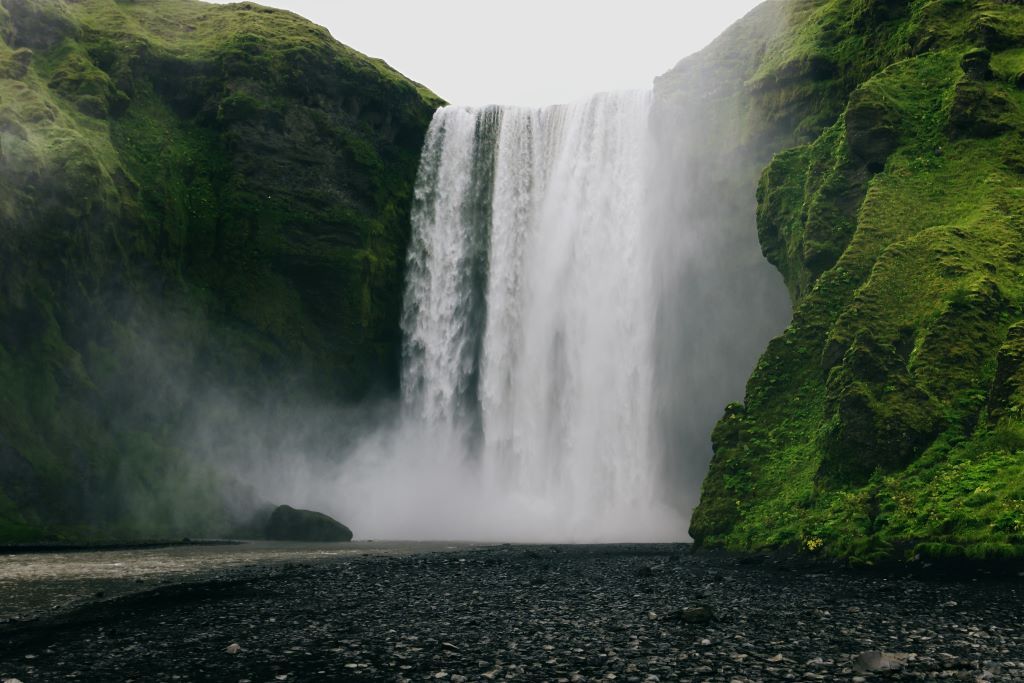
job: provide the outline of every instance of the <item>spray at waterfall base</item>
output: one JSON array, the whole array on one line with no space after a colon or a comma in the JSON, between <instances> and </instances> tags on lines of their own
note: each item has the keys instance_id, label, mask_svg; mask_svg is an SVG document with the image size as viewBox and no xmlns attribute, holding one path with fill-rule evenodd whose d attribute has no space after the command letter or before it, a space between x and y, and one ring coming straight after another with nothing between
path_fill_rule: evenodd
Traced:
<instances>
[{"instance_id":1,"label":"spray at waterfall base","mask_svg":"<svg viewBox=\"0 0 1024 683\"><path fill-rule=\"evenodd\" d=\"M526 540L680 540L686 528L660 488L664 450L654 432L654 286L645 210L651 92L602 94L578 104L540 109L447 107L437 112L425 143L416 190L404 320L403 418L397 431L365 442L342 472L342 490L366 498L351 508L352 522L377 534L441 535L455 538ZM414 510L414 520L390 518L390 510Z\"/></svg>"},{"instance_id":2,"label":"spray at waterfall base","mask_svg":"<svg viewBox=\"0 0 1024 683\"><path fill-rule=\"evenodd\" d=\"M651 109L656 103L650 91L602 94L575 104L538 109L445 107L436 113L424 145L416 188L403 320L404 346L401 404L389 426L376 430L347 453L343 464L292 479L308 504L332 511L363 537L561 542L686 540L687 522L710 456L709 434L724 405L739 396L754 359L789 312L784 290L762 286L766 274L779 278L762 259L750 218L702 177L706 158L688 148L668 154ZM698 140L700 130L684 130L683 139ZM672 122L670 139L680 139L678 122ZM737 320L746 333L736 338Z\"/></svg>"}]
</instances>

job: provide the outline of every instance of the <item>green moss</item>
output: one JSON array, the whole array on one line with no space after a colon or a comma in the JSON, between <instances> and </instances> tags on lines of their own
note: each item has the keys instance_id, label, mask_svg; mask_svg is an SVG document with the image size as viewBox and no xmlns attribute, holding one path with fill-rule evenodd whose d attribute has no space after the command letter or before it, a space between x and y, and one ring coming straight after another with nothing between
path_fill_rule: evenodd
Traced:
<instances>
[{"instance_id":1,"label":"green moss","mask_svg":"<svg viewBox=\"0 0 1024 683\"><path fill-rule=\"evenodd\" d=\"M766 255L783 273L797 306L791 328L770 346L749 383L745 405L729 409L716 435L728 427L729 439L715 439L715 456L690 533L701 543L745 550L784 546L865 562L912 556L993 559L1022 556L1020 439L1024 426L1017 418L1018 322L1024 315L1024 274L1021 251L1024 97L1015 87L1024 27L1020 10L1002 3L923 2L897 3L838 1L793 4L793 30L764 60L750 97L790 102L805 123L833 110L836 118L811 143L779 153L763 175L758 195L758 225ZM808 91L824 100L799 104Z\"/></svg>"},{"instance_id":2,"label":"green moss","mask_svg":"<svg viewBox=\"0 0 1024 683\"><path fill-rule=\"evenodd\" d=\"M385 65L335 42L326 31L295 15L249 3L221 6L186 0L138 3L109 0L1 0L0 18L0 175L9 180L0 186L0 451L0 470L19 473L0 487L10 505L0 509L0 540L29 534L194 533L225 523L215 473L198 466L179 438L190 395L214 386L255 401L313 396L326 402L351 400L378 386L397 386L402 269L413 183L423 136L439 99Z\"/></svg>"},{"instance_id":3,"label":"green moss","mask_svg":"<svg viewBox=\"0 0 1024 683\"><path fill-rule=\"evenodd\" d=\"M856 223L856 210L864 194L869 173L863 164L852 161L848 146L842 143L845 128L841 124L830 127L815 143L788 150L778 155L763 175L758 191L758 230L765 256L783 273L793 301L799 301L811 288L819 276L836 262L851 238Z\"/></svg>"}]
</instances>

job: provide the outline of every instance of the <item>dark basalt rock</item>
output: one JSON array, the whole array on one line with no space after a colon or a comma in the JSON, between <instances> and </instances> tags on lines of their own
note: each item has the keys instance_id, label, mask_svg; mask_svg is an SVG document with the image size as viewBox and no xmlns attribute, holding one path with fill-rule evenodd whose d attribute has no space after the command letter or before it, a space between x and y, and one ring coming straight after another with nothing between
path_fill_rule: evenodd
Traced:
<instances>
[{"instance_id":1,"label":"dark basalt rock","mask_svg":"<svg viewBox=\"0 0 1024 683\"><path fill-rule=\"evenodd\" d=\"M349 528L325 514L313 511L297 509L283 505L275 509L268 520L265 530L266 537L271 540L284 541L327 542L347 542L352 540L353 534Z\"/></svg>"},{"instance_id":2,"label":"dark basalt rock","mask_svg":"<svg viewBox=\"0 0 1024 683\"><path fill-rule=\"evenodd\" d=\"M968 52L961 58L961 67L966 75L973 80L991 80L993 73L990 64L992 55L991 51L985 48L979 48Z\"/></svg>"},{"instance_id":3,"label":"dark basalt rock","mask_svg":"<svg viewBox=\"0 0 1024 683\"><path fill-rule=\"evenodd\" d=\"M994 51L1000 51L1012 48L1019 44L1021 37L1014 24L1006 21L1005 17L984 13L977 18L971 30L972 37Z\"/></svg>"},{"instance_id":4,"label":"dark basalt rock","mask_svg":"<svg viewBox=\"0 0 1024 683\"><path fill-rule=\"evenodd\" d=\"M866 90L854 92L846 113L846 140L852 154L856 158L864 162L871 172L878 172L882 170L888 157L896 150L900 143L899 132L896 124L897 116L890 108L873 93Z\"/></svg>"},{"instance_id":5,"label":"dark basalt rock","mask_svg":"<svg viewBox=\"0 0 1024 683\"><path fill-rule=\"evenodd\" d=\"M1017 681L1024 666L1024 636L1019 626L1024 600L1017 580L961 580L939 572L926 582L900 573L846 572L769 560L761 567L739 566L732 559L701 552L661 566L665 579L639 595L630 579L639 566L679 556L679 546L575 546L549 556L554 580L540 587L525 586L518 571L534 562L521 545L423 554L334 558L282 567L263 565L231 568L200 582L175 583L27 621L0 622L0 680L46 681L82 678L76 672L89 671L96 680L167 680L172 672L183 680L429 680L445 682L507 680L578 680L851 681L859 672L870 681L970 680ZM711 567L728 571L729 581L706 582ZM704 586L701 603L691 603L695 583Z\"/></svg>"},{"instance_id":6,"label":"dark basalt rock","mask_svg":"<svg viewBox=\"0 0 1024 683\"><path fill-rule=\"evenodd\" d=\"M949 117L948 132L952 138L964 138L968 137L983 138L993 137L1008 131L1012 127L1005 118L1012 108L1012 104L1004 93L988 84L972 80L964 80L956 85Z\"/></svg>"},{"instance_id":7,"label":"dark basalt rock","mask_svg":"<svg viewBox=\"0 0 1024 683\"><path fill-rule=\"evenodd\" d=\"M714 621L714 610L710 607L701 605L697 606L686 607L669 614L667 618L670 621L674 621L691 624L706 624Z\"/></svg>"}]
</instances>

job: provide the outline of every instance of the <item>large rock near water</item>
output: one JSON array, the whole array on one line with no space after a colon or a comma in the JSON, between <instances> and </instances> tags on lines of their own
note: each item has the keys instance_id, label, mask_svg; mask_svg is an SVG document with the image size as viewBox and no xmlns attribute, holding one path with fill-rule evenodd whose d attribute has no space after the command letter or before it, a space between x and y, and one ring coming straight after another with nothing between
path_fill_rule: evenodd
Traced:
<instances>
[{"instance_id":1,"label":"large rock near water","mask_svg":"<svg viewBox=\"0 0 1024 683\"><path fill-rule=\"evenodd\" d=\"M353 534L349 528L325 514L313 511L296 509L283 504L275 509L268 520L265 530L266 537L271 540L286 541L329 542L347 542L352 540Z\"/></svg>"}]
</instances>

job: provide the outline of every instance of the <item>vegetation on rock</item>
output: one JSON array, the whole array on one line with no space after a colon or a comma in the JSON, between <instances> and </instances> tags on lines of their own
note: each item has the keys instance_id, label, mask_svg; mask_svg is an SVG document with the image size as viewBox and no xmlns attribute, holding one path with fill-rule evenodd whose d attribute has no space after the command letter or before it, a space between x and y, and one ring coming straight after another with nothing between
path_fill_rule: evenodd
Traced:
<instances>
[{"instance_id":1,"label":"vegetation on rock","mask_svg":"<svg viewBox=\"0 0 1024 683\"><path fill-rule=\"evenodd\" d=\"M324 30L293 14L247 3L219 6L188 0L137 2L118 0L0 0L0 540L11 541L92 534L99 527L120 536L218 529L226 522L216 479L208 467L189 465L177 432L196 397L215 386L248 400L306 394L338 402L397 385L400 344L399 315L410 202L422 139L439 99L381 63L340 45Z\"/></svg>"},{"instance_id":2,"label":"vegetation on rock","mask_svg":"<svg viewBox=\"0 0 1024 683\"><path fill-rule=\"evenodd\" d=\"M785 547L867 563L883 558L964 557L983 560L1024 556L1024 418L1020 380L1024 310L1024 6L995 0L796 0L785 2L789 25L767 47L758 69L746 83L745 105L751 118L787 115L796 144L778 150L758 186L758 229L764 252L785 276L795 307L792 325L767 350L750 380L744 403L731 405L713 435L715 454L690 531L699 544L749 551Z\"/></svg>"},{"instance_id":3,"label":"vegetation on rock","mask_svg":"<svg viewBox=\"0 0 1024 683\"><path fill-rule=\"evenodd\" d=\"M179 437L197 398L214 386L245 402L308 395L340 402L397 385L400 339L398 324L412 188L422 140L438 98L387 67L334 42L326 31L292 14L249 3L215 6L191 0L0 0L0 541L106 534L119 536L223 529L229 522L219 472L194 461ZM864 562L893 557L1024 557L1024 6L1009 0L771 0L656 83L658 127L705 125L707 132L683 173L703 198L684 209L701 220L746 221L755 184L757 229L764 254L783 274L795 308L791 326L769 346L749 382L744 403L730 405L713 433L714 457L690 531L699 544L747 551L781 547Z\"/></svg>"}]
</instances>

